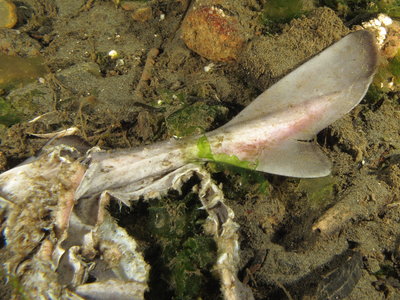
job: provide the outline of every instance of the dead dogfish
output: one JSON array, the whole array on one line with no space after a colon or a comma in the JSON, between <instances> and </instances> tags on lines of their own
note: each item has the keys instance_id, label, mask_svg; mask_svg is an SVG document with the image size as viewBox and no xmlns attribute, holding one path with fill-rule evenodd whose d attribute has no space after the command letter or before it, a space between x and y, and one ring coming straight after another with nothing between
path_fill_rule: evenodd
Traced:
<instances>
[{"instance_id":1,"label":"dead dogfish","mask_svg":"<svg viewBox=\"0 0 400 300\"><path fill-rule=\"evenodd\" d=\"M240 160L248 162L256 171L295 177L319 177L329 175L331 168L331 163L318 146L311 141L317 133L340 118L358 104L364 96L371 82L377 66L378 55L373 35L366 31L358 31L348 35L308 61L273 85L259 96L233 119L223 126L202 136L193 137L180 140L170 140L144 147L126 151L104 152L91 152L88 156L88 168L75 194L76 199L87 197L107 191L111 194L122 187L127 191L135 191L192 161L205 161L213 157L233 156ZM198 141L206 142L209 151L208 155L201 155Z\"/></svg>"}]
</instances>

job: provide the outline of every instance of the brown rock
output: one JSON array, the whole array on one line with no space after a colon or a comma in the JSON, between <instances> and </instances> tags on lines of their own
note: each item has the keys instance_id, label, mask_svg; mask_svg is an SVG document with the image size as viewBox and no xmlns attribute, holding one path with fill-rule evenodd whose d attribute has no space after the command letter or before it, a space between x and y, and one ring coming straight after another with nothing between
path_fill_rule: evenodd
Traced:
<instances>
[{"instance_id":1,"label":"brown rock","mask_svg":"<svg viewBox=\"0 0 400 300\"><path fill-rule=\"evenodd\" d=\"M12 28L16 25L17 21L16 6L10 1L4 0L0 0L0 28Z\"/></svg>"},{"instance_id":2,"label":"brown rock","mask_svg":"<svg viewBox=\"0 0 400 300\"><path fill-rule=\"evenodd\" d=\"M122 2L121 2L120 6L123 10L132 11L138 9L138 8L143 6L144 5L140 2L132 1L124 1Z\"/></svg>"},{"instance_id":3,"label":"brown rock","mask_svg":"<svg viewBox=\"0 0 400 300\"><path fill-rule=\"evenodd\" d=\"M151 7L142 7L137 9L132 13L132 17L135 21L144 22L145 22L151 19L152 19L152 11Z\"/></svg>"},{"instance_id":4,"label":"brown rock","mask_svg":"<svg viewBox=\"0 0 400 300\"><path fill-rule=\"evenodd\" d=\"M245 35L241 26L236 17L224 12L221 6L203 6L194 9L188 13L182 24L182 38L187 46L189 48L200 55L211 60L220 61L236 61L245 41Z\"/></svg>"}]
</instances>

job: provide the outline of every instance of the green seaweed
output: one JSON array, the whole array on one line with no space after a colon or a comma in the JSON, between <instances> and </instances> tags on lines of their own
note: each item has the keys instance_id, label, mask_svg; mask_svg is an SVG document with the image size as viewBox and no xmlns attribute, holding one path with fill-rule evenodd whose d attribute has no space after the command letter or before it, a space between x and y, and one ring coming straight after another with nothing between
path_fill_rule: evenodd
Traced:
<instances>
[{"instance_id":1,"label":"green seaweed","mask_svg":"<svg viewBox=\"0 0 400 300\"><path fill-rule=\"evenodd\" d=\"M214 160L214 156L212 153L211 146L206 136L201 136L197 141L198 157L203 159Z\"/></svg>"},{"instance_id":2,"label":"green seaweed","mask_svg":"<svg viewBox=\"0 0 400 300\"><path fill-rule=\"evenodd\" d=\"M358 16L380 13L384 13L392 17L400 17L400 0L319 0L319 6L327 6L331 8L337 12L341 16L346 19L352 19Z\"/></svg>"},{"instance_id":3,"label":"green seaweed","mask_svg":"<svg viewBox=\"0 0 400 300\"><path fill-rule=\"evenodd\" d=\"M324 207L333 199L334 193L334 186L336 183L335 179L331 176L325 176L327 177L300 179L299 184L297 190L306 194L310 207L315 209L319 209Z\"/></svg>"},{"instance_id":4,"label":"green seaweed","mask_svg":"<svg viewBox=\"0 0 400 300\"><path fill-rule=\"evenodd\" d=\"M201 271L212 267L212 265L215 261L216 249L214 241L208 237L199 235L197 236L191 237L184 241L181 249L177 252L171 267L171 283L176 291L176 299L193 299L200 294L203 282Z\"/></svg>"},{"instance_id":5,"label":"green seaweed","mask_svg":"<svg viewBox=\"0 0 400 300\"><path fill-rule=\"evenodd\" d=\"M367 95L367 99L373 101L380 97L381 98L386 93L392 91L396 91L400 90L400 51L394 58L387 60L382 59L382 63L379 67L372 84L370 90Z\"/></svg>"},{"instance_id":6,"label":"green seaweed","mask_svg":"<svg viewBox=\"0 0 400 300\"><path fill-rule=\"evenodd\" d=\"M17 123L21 121L21 116L19 112L15 110L11 104L5 99L1 97L0 98L0 124L7 126L10 126Z\"/></svg>"},{"instance_id":7,"label":"green seaweed","mask_svg":"<svg viewBox=\"0 0 400 300\"><path fill-rule=\"evenodd\" d=\"M141 247L146 260L151 266L149 282L149 289L145 299L157 299L161 300L172 299L199 299L208 300L221 299L218 280L211 271L218 257L216 244L213 237L204 233L204 225L208 216L206 210L200 209L202 205L197 195L189 190L193 183L182 186L182 194L172 192L160 199L151 199L147 201L138 201L133 208L122 207L116 202L110 203L109 212L118 220L118 224L127 230L129 234L135 237Z\"/></svg>"},{"instance_id":8,"label":"green seaweed","mask_svg":"<svg viewBox=\"0 0 400 300\"><path fill-rule=\"evenodd\" d=\"M386 95L386 94L381 88L374 84L372 84L369 88L365 97L365 98L367 102L368 103L373 105L379 103L379 101L385 97Z\"/></svg>"},{"instance_id":9,"label":"green seaweed","mask_svg":"<svg viewBox=\"0 0 400 300\"><path fill-rule=\"evenodd\" d=\"M44 64L44 60L40 57L21 57L5 55L0 54L0 89L9 90L16 87L20 87L26 84L34 81L38 78L45 75L48 71L47 67Z\"/></svg>"},{"instance_id":10,"label":"green seaweed","mask_svg":"<svg viewBox=\"0 0 400 300\"><path fill-rule=\"evenodd\" d=\"M147 224L151 235L155 238L161 249L161 255L153 266L162 280L168 283L172 299L195 299L199 297L206 299L216 299L215 291L208 290L210 282L214 280L210 271L216 260L217 256L217 250L215 242L211 236L204 235L203 230L203 225L207 215L205 211L200 209L200 203L196 194L192 193L188 193L183 199L176 201L167 197L161 200L152 200L148 209L149 215ZM211 293L209 297L205 296L210 292Z\"/></svg>"},{"instance_id":11,"label":"green seaweed","mask_svg":"<svg viewBox=\"0 0 400 300\"><path fill-rule=\"evenodd\" d=\"M391 265L387 264L382 264L381 266L380 264L381 269L377 271L372 274L380 278L391 277L396 278L398 277L398 273L395 268Z\"/></svg>"},{"instance_id":12,"label":"green seaweed","mask_svg":"<svg viewBox=\"0 0 400 300\"><path fill-rule=\"evenodd\" d=\"M169 135L171 135L179 138L183 137L197 134L201 134L209 130L213 125L217 121L224 118L228 111L224 106L220 105L210 105L206 103L202 102L198 102L184 107L176 111L169 115L166 119L166 125Z\"/></svg>"},{"instance_id":13,"label":"green seaweed","mask_svg":"<svg viewBox=\"0 0 400 300\"><path fill-rule=\"evenodd\" d=\"M400 81L400 50L395 57L393 59L389 60L388 70L392 73L394 77L395 76L398 81Z\"/></svg>"},{"instance_id":14,"label":"green seaweed","mask_svg":"<svg viewBox=\"0 0 400 300\"><path fill-rule=\"evenodd\" d=\"M265 196L269 194L270 187L269 183L264 176L264 173L256 171L252 169L248 169L236 166L229 164L212 162L208 164L211 173L217 173L222 172L226 175L230 177L228 184L233 186L227 188L227 183L224 184L224 193L230 198L244 198L247 193L259 194Z\"/></svg>"},{"instance_id":15,"label":"green seaweed","mask_svg":"<svg viewBox=\"0 0 400 300\"><path fill-rule=\"evenodd\" d=\"M32 118L41 112L46 112L48 108L45 106L51 101L51 97L45 92L46 90L45 88L40 86L37 89L35 84L30 84L17 90L13 91L7 96L6 101L8 101L14 112L18 116L20 121L24 121Z\"/></svg>"},{"instance_id":16,"label":"green seaweed","mask_svg":"<svg viewBox=\"0 0 400 300\"><path fill-rule=\"evenodd\" d=\"M270 0L265 3L261 16L261 21L266 27L269 32L274 32L278 30L277 25L284 23L287 23L294 18L297 18L306 13L313 8L312 1L302 0Z\"/></svg>"}]
</instances>

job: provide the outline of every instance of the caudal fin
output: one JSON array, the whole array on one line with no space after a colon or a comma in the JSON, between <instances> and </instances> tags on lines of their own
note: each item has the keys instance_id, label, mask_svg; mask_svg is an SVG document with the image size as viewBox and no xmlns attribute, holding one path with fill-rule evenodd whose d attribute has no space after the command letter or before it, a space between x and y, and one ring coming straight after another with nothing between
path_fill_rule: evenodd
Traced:
<instances>
[{"instance_id":1,"label":"caudal fin","mask_svg":"<svg viewBox=\"0 0 400 300\"><path fill-rule=\"evenodd\" d=\"M327 109L321 110L321 115L316 117L303 128L299 130L283 143L273 146L268 145L257 158L259 163L257 170L286 176L305 177L316 177L328 175L330 171L330 165L329 161L318 147L303 141L313 139L317 133L337 120L347 113L362 100L367 91L377 67L378 57L378 52L373 35L367 31L355 31L323 51L290 73L268 89L257 98L231 121L224 125L224 127L243 125L249 121L291 109L301 109L306 103L324 101Z\"/></svg>"}]
</instances>

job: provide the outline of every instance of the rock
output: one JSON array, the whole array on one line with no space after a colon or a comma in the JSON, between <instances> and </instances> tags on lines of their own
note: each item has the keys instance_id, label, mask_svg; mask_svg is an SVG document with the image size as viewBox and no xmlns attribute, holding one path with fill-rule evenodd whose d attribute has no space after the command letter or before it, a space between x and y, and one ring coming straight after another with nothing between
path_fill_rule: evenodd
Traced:
<instances>
[{"instance_id":1,"label":"rock","mask_svg":"<svg viewBox=\"0 0 400 300\"><path fill-rule=\"evenodd\" d=\"M182 37L188 48L206 58L217 61L236 61L245 41L245 34L236 16L227 13L219 6L201 6L190 11L184 20L182 26Z\"/></svg>"},{"instance_id":2,"label":"rock","mask_svg":"<svg viewBox=\"0 0 400 300\"><path fill-rule=\"evenodd\" d=\"M128 11L132 11L132 12L131 16L133 20L141 22L145 22L148 21L153 18L153 13L152 9L149 5L148 3L139 2L135 1L123 1L120 6L124 10Z\"/></svg>"},{"instance_id":3,"label":"rock","mask_svg":"<svg viewBox=\"0 0 400 300\"><path fill-rule=\"evenodd\" d=\"M40 51L42 47L40 43L32 38L26 33L23 33L17 30L11 29L2 29L0 32L0 53L3 54L14 56L29 57L38 56L40 55Z\"/></svg>"},{"instance_id":4,"label":"rock","mask_svg":"<svg viewBox=\"0 0 400 300\"><path fill-rule=\"evenodd\" d=\"M16 56L4 55L0 54L0 89L9 89L21 86L27 83L32 82L36 80L40 77L45 75L48 71L47 67L45 66L42 57L20 57Z\"/></svg>"},{"instance_id":5,"label":"rock","mask_svg":"<svg viewBox=\"0 0 400 300\"><path fill-rule=\"evenodd\" d=\"M12 28L16 25L17 21L16 6L10 1L4 0L0 0L0 28Z\"/></svg>"},{"instance_id":6,"label":"rock","mask_svg":"<svg viewBox=\"0 0 400 300\"><path fill-rule=\"evenodd\" d=\"M145 22L150 20L153 16L151 7L143 7L136 9L131 15L133 20L141 22Z\"/></svg>"},{"instance_id":7,"label":"rock","mask_svg":"<svg viewBox=\"0 0 400 300\"><path fill-rule=\"evenodd\" d=\"M124 10L129 11L133 11L143 6L143 3L134 1L123 1L122 3L121 1L120 7Z\"/></svg>"}]
</instances>

